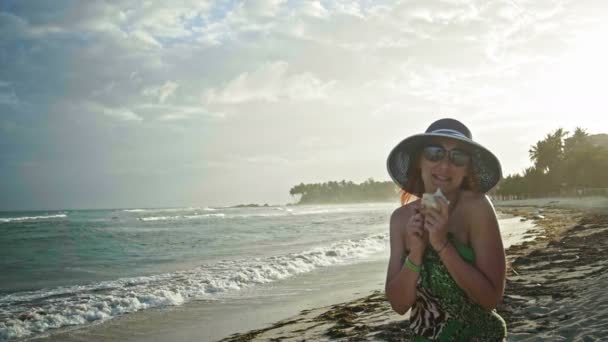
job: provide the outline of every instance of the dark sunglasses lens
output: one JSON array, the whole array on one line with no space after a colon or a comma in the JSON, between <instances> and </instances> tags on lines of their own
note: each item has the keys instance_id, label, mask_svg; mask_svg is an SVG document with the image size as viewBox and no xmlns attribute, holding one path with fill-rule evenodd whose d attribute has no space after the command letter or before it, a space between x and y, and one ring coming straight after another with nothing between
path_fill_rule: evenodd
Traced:
<instances>
[{"instance_id":1,"label":"dark sunglasses lens","mask_svg":"<svg viewBox=\"0 0 608 342\"><path fill-rule=\"evenodd\" d=\"M456 150L452 150L451 153L451 160L454 165L457 166L461 167L467 165L470 159L470 156L466 153L462 151Z\"/></svg>"},{"instance_id":2,"label":"dark sunglasses lens","mask_svg":"<svg viewBox=\"0 0 608 342\"><path fill-rule=\"evenodd\" d=\"M443 159L445 154L445 150L443 148L434 146L429 146L424 148L423 153L425 158L430 161L435 162L439 161Z\"/></svg>"}]
</instances>

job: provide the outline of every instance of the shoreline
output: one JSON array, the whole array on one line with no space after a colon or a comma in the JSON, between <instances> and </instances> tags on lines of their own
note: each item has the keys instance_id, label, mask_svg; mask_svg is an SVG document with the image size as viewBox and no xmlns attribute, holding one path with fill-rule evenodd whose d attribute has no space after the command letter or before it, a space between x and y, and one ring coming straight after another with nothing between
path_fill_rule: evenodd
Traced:
<instances>
[{"instance_id":1,"label":"shoreline","mask_svg":"<svg viewBox=\"0 0 608 342\"><path fill-rule=\"evenodd\" d=\"M572 340L583 336L608 337L608 299L604 299L603 290L608 284L608 262L604 252L608 247L608 206L604 206L604 202L589 205L589 201L578 205L570 199L564 204L550 199L545 201L503 202L496 206L499 212L533 221L537 227L525 233L535 236L534 240L525 242L507 248L507 283L502 303L497 307L497 311L506 321L510 340ZM313 340L331 340L406 341L412 335L408 325L409 312L402 316L394 312L384 297L383 289L378 289L367 295L347 302L302 311L297 315L279 321L267 327L229 336L220 341ZM587 246L591 240L599 247L591 249ZM590 312L590 306L602 309ZM594 318L591 322L586 318L590 316Z\"/></svg>"}]
</instances>

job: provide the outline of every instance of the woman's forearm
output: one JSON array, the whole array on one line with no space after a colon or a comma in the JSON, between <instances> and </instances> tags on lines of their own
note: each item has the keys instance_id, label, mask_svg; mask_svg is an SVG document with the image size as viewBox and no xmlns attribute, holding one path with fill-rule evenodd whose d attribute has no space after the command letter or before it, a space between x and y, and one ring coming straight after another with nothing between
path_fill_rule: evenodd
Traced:
<instances>
[{"instance_id":1,"label":"woman's forearm","mask_svg":"<svg viewBox=\"0 0 608 342\"><path fill-rule=\"evenodd\" d=\"M502 286L496 286L499 284L494 284L480 271L473 265L470 264L461 258L456 249L452 244L448 244L440 253L441 260L446 267L448 271L457 284L467 295L471 300L488 310L494 309L500 301L502 297Z\"/></svg>"},{"instance_id":2,"label":"woman's forearm","mask_svg":"<svg viewBox=\"0 0 608 342\"><path fill-rule=\"evenodd\" d=\"M391 278L387 284L386 289L387 298L391 304L392 308L399 314L405 314L410 307L414 304L416 297L416 286L419 274L405 265L400 265L400 269ZM409 260L416 265L421 265L422 261L422 253L410 253L408 256Z\"/></svg>"}]
</instances>

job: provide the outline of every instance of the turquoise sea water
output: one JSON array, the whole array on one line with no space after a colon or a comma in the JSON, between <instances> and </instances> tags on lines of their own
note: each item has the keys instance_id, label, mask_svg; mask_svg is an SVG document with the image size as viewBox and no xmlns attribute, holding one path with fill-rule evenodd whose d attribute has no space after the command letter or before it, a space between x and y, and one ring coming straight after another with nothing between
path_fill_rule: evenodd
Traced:
<instances>
[{"instance_id":1,"label":"turquoise sea water","mask_svg":"<svg viewBox=\"0 0 608 342\"><path fill-rule=\"evenodd\" d=\"M396 206L393 202L350 205L244 208L182 208L93 210L38 212L0 212L0 341L40 336L67 327L82 327L146 309L178 306L188 302L210 300L247 293L249 297L256 296L256 288L291 277L333 267L385 259L388 251L388 219ZM517 240L527 228L516 219L502 218L501 225L506 246Z\"/></svg>"}]
</instances>

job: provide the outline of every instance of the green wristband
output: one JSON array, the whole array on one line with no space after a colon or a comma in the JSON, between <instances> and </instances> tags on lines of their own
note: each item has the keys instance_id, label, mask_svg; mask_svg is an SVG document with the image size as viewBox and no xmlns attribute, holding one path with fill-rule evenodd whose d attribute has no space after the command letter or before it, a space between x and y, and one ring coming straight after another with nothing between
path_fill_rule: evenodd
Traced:
<instances>
[{"instance_id":1,"label":"green wristband","mask_svg":"<svg viewBox=\"0 0 608 342\"><path fill-rule=\"evenodd\" d=\"M411 270L416 273L420 273L421 269L421 267L413 263L409 258L410 257L406 257L405 261L405 265Z\"/></svg>"}]
</instances>

